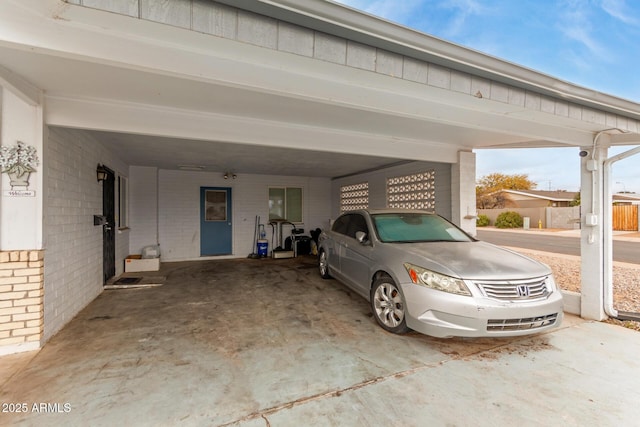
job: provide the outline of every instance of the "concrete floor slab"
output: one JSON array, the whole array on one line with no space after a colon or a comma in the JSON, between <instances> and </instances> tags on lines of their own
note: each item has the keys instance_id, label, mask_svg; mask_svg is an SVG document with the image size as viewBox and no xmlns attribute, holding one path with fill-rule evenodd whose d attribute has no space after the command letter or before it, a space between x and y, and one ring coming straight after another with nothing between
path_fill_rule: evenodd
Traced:
<instances>
[{"instance_id":1,"label":"concrete floor slab","mask_svg":"<svg viewBox=\"0 0 640 427\"><path fill-rule=\"evenodd\" d=\"M0 365L14 365L15 371L2 382L1 403L25 403L25 413L0 412L0 424L37 425L224 425L251 426L328 425L539 425L630 425L640 418L640 394L636 387L640 372L640 333L623 328L568 316L560 330L525 338L479 339L436 339L413 333L399 336L386 333L373 321L367 302L334 280L320 280L312 257L292 259L237 260L164 263L160 274L167 279L162 287L106 290L36 354L0 357Z\"/></svg>"}]
</instances>

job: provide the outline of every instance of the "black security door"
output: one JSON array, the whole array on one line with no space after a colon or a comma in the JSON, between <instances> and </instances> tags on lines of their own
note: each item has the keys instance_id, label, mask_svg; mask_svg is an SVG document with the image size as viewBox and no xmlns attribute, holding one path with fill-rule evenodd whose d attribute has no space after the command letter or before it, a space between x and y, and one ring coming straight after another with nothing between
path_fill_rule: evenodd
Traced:
<instances>
[{"instance_id":1,"label":"black security door","mask_svg":"<svg viewBox=\"0 0 640 427\"><path fill-rule=\"evenodd\" d=\"M107 175L106 179L103 183L103 214L106 218L106 224L103 225L103 278L105 283L115 275L115 175L113 171L105 168Z\"/></svg>"}]
</instances>

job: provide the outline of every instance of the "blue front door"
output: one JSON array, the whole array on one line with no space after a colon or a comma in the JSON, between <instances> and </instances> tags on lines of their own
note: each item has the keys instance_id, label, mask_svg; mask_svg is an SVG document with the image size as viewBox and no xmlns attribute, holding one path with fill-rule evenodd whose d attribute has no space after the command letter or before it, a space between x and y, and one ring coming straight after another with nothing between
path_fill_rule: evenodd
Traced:
<instances>
[{"instance_id":1,"label":"blue front door","mask_svg":"<svg viewBox=\"0 0 640 427\"><path fill-rule=\"evenodd\" d=\"M201 248L201 256L220 255L232 254L232 215L231 188L221 187L201 187L200 194L200 220L201 230L200 234Z\"/></svg>"}]
</instances>

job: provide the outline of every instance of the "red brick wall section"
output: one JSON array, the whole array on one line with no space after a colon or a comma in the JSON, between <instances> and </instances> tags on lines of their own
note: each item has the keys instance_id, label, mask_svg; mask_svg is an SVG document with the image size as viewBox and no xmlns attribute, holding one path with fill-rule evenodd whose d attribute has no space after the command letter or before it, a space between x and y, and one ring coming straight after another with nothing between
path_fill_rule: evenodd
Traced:
<instances>
[{"instance_id":1,"label":"red brick wall section","mask_svg":"<svg viewBox=\"0 0 640 427\"><path fill-rule=\"evenodd\" d=\"M44 266L44 251L35 250L27 251L10 251L0 252L0 348L4 346L19 346L25 344L33 345L41 341L43 326Z\"/></svg>"}]
</instances>

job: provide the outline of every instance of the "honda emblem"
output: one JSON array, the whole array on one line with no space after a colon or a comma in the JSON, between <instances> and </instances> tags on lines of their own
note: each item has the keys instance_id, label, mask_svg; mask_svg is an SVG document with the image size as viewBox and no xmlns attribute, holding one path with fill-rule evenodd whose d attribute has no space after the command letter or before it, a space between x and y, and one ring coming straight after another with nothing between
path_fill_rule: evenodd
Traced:
<instances>
[{"instance_id":1,"label":"honda emblem","mask_svg":"<svg viewBox=\"0 0 640 427\"><path fill-rule=\"evenodd\" d=\"M529 287L525 285L518 285L516 288L517 293L519 298L529 297L530 294Z\"/></svg>"}]
</instances>

